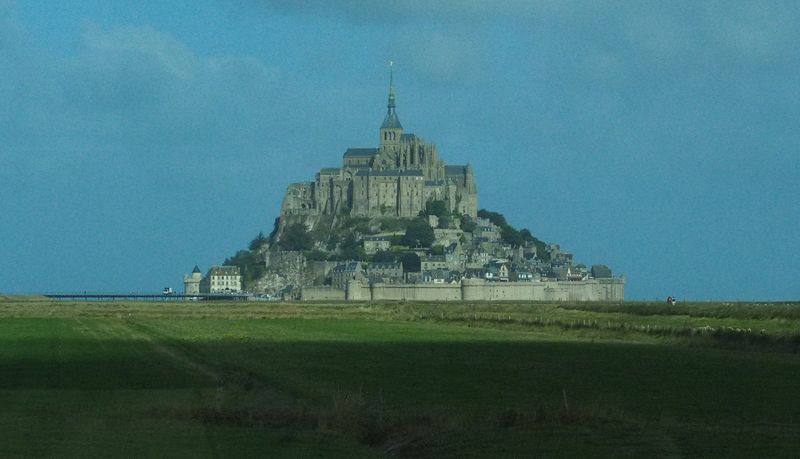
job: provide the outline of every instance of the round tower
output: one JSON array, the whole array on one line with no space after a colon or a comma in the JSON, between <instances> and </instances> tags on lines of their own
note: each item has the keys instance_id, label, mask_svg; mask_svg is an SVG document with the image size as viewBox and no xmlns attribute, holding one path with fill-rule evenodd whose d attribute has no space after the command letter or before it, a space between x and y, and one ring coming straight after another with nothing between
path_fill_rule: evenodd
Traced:
<instances>
[{"instance_id":1,"label":"round tower","mask_svg":"<svg viewBox=\"0 0 800 459\"><path fill-rule=\"evenodd\" d=\"M184 293L187 295L195 295L200 293L200 285L202 278L202 273L197 265L196 265L190 275L184 275Z\"/></svg>"}]
</instances>

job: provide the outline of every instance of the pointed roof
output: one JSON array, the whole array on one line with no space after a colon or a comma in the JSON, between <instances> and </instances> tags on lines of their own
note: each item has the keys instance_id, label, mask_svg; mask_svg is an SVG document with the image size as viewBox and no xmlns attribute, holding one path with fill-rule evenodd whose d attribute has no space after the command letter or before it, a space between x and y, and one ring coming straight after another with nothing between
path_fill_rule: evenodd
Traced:
<instances>
[{"instance_id":1,"label":"pointed roof","mask_svg":"<svg viewBox=\"0 0 800 459\"><path fill-rule=\"evenodd\" d=\"M193 269L192 273L201 273L203 272L199 269L198 265L195 265L194 269Z\"/></svg>"},{"instance_id":2,"label":"pointed roof","mask_svg":"<svg viewBox=\"0 0 800 459\"><path fill-rule=\"evenodd\" d=\"M395 110L395 94L393 86L393 62L390 62L390 80L388 100L387 108L387 112L380 129L403 129Z\"/></svg>"}]
</instances>

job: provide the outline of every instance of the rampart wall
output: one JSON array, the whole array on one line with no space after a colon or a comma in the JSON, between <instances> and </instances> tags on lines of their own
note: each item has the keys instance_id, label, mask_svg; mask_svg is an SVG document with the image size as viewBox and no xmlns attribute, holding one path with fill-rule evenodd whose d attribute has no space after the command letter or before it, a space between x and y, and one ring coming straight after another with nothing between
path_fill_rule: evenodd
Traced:
<instances>
[{"instance_id":1,"label":"rampart wall","mask_svg":"<svg viewBox=\"0 0 800 459\"><path fill-rule=\"evenodd\" d=\"M467 279L458 284L385 284L379 283L367 285L357 280L352 280L348 282L346 291L338 290L338 294L329 293L325 290L318 287L304 287L302 296L303 300L332 300L337 294L339 299L345 299L349 301L366 301L395 300L445 302L458 301L624 301L624 279L620 278L594 279L582 281L538 282L489 282L482 280Z\"/></svg>"},{"instance_id":2,"label":"rampart wall","mask_svg":"<svg viewBox=\"0 0 800 459\"><path fill-rule=\"evenodd\" d=\"M445 302L462 300L461 286L458 284L386 284L379 283L370 285L371 300L395 300L428 301Z\"/></svg>"},{"instance_id":3,"label":"rampart wall","mask_svg":"<svg viewBox=\"0 0 800 459\"><path fill-rule=\"evenodd\" d=\"M342 301L346 299L346 294L345 290L335 288L328 286L311 286L309 287L303 287L301 293L301 300L306 301L316 300L317 301Z\"/></svg>"}]
</instances>

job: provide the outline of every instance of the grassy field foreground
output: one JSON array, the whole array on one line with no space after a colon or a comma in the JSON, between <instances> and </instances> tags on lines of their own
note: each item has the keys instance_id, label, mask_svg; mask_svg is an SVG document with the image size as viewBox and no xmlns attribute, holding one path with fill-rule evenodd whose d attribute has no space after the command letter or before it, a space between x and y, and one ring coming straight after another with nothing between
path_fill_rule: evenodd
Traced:
<instances>
[{"instance_id":1,"label":"grassy field foreground","mask_svg":"<svg viewBox=\"0 0 800 459\"><path fill-rule=\"evenodd\" d=\"M800 305L796 304L548 304L452 304L100 303L68 303L64 302L0 300L0 457L365 457L388 456L415 457L795 457L800 448Z\"/></svg>"}]
</instances>

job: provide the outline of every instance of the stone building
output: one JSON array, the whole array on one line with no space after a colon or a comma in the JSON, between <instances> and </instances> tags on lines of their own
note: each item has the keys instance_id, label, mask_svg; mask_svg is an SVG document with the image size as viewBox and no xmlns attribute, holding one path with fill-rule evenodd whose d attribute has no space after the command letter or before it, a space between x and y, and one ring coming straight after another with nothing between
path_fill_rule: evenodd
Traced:
<instances>
[{"instance_id":1,"label":"stone building","mask_svg":"<svg viewBox=\"0 0 800 459\"><path fill-rule=\"evenodd\" d=\"M348 261L336 265L331 271L331 283L334 288L345 290L348 281L355 280L361 281L364 279L362 262L358 261Z\"/></svg>"},{"instance_id":2,"label":"stone building","mask_svg":"<svg viewBox=\"0 0 800 459\"><path fill-rule=\"evenodd\" d=\"M202 273L196 264L191 274L184 275L184 295L194 295L200 293L200 286L202 279Z\"/></svg>"},{"instance_id":3,"label":"stone building","mask_svg":"<svg viewBox=\"0 0 800 459\"><path fill-rule=\"evenodd\" d=\"M241 292L241 277L239 267L235 266L212 266L209 270L207 274L200 283L200 293L236 293Z\"/></svg>"},{"instance_id":4,"label":"stone building","mask_svg":"<svg viewBox=\"0 0 800 459\"><path fill-rule=\"evenodd\" d=\"M404 272L402 262L399 261L395 262L371 262L366 264L366 269L365 269L367 278L370 282L399 283L403 282L403 276Z\"/></svg>"},{"instance_id":5,"label":"stone building","mask_svg":"<svg viewBox=\"0 0 800 459\"><path fill-rule=\"evenodd\" d=\"M405 133L396 111L394 86L390 77L387 112L379 129L379 145L375 148L348 148L343 155L342 166L322 168L316 175L314 181L296 183L289 185L281 207L281 216L292 216L299 215L312 216L349 214L354 216L377 217L383 216L402 217L416 217L428 200L440 200L445 202L450 210L477 218L477 193L471 165L447 165L439 159L436 147L412 133Z\"/></svg>"},{"instance_id":6,"label":"stone building","mask_svg":"<svg viewBox=\"0 0 800 459\"><path fill-rule=\"evenodd\" d=\"M362 240L363 245L365 253L369 255L372 255L379 251L386 251L390 249L391 245L391 238L387 236L365 236Z\"/></svg>"}]
</instances>

